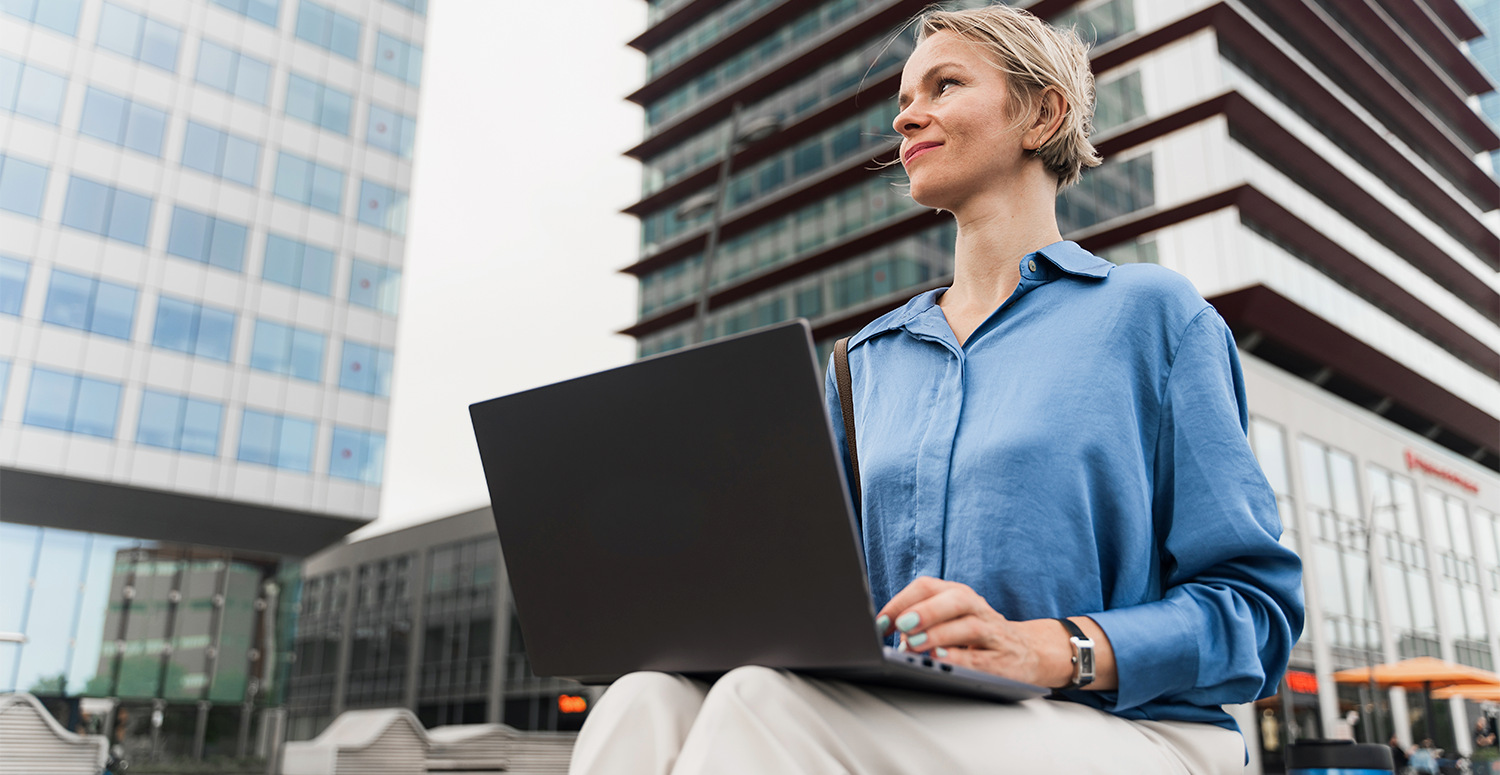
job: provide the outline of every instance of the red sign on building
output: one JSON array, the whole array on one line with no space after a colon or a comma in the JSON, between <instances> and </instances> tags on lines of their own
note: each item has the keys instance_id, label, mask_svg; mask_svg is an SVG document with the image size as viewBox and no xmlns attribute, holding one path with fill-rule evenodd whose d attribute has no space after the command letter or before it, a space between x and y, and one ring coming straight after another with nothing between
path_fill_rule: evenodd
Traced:
<instances>
[{"instance_id":1,"label":"red sign on building","mask_svg":"<svg viewBox=\"0 0 1500 775\"><path fill-rule=\"evenodd\" d=\"M1295 693L1314 694L1318 693L1318 681L1316 675L1305 672L1288 670L1286 674L1286 681L1289 688Z\"/></svg>"},{"instance_id":2,"label":"red sign on building","mask_svg":"<svg viewBox=\"0 0 1500 775\"><path fill-rule=\"evenodd\" d=\"M1404 454L1406 464L1409 470L1417 470L1434 477L1448 481L1476 495L1480 489L1478 483L1460 475L1455 471L1444 468L1421 457L1408 448Z\"/></svg>"}]
</instances>

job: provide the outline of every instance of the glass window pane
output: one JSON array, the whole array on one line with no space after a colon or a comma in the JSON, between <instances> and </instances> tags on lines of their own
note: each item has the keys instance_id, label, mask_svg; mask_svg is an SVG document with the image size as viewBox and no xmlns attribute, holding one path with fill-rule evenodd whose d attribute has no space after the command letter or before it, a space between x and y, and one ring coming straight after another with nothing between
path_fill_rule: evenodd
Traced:
<instances>
[{"instance_id":1,"label":"glass window pane","mask_svg":"<svg viewBox=\"0 0 1500 775\"><path fill-rule=\"evenodd\" d=\"M163 23L148 19L145 23L139 57L141 61L171 72L175 72L180 35L177 29Z\"/></svg>"},{"instance_id":2,"label":"glass window pane","mask_svg":"<svg viewBox=\"0 0 1500 775\"><path fill-rule=\"evenodd\" d=\"M251 141L232 136L226 136L222 170L223 177L250 187L255 185L258 162L259 145Z\"/></svg>"},{"instance_id":3,"label":"glass window pane","mask_svg":"<svg viewBox=\"0 0 1500 775\"><path fill-rule=\"evenodd\" d=\"M381 268L355 259L352 269L349 296L350 303L372 308L376 308L381 272Z\"/></svg>"},{"instance_id":4,"label":"glass window pane","mask_svg":"<svg viewBox=\"0 0 1500 775\"><path fill-rule=\"evenodd\" d=\"M78 385L77 377L36 369L32 373L23 422L28 425L67 431L71 428L72 411Z\"/></svg>"},{"instance_id":5,"label":"glass window pane","mask_svg":"<svg viewBox=\"0 0 1500 775\"><path fill-rule=\"evenodd\" d=\"M79 129L80 133L100 139L113 144L118 144L122 141L127 118L128 101L121 97L95 89L89 88L86 93Z\"/></svg>"},{"instance_id":6,"label":"glass window pane","mask_svg":"<svg viewBox=\"0 0 1500 775\"><path fill-rule=\"evenodd\" d=\"M270 281L295 287L299 276L302 247L300 243L273 234L268 235L263 265L263 278Z\"/></svg>"},{"instance_id":7,"label":"glass window pane","mask_svg":"<svg viewBox=\"0 0 1500 775\"><path fill-rule=\"evenodd\" d=\"M285 114L313 123L318 123L320 89L318 85L311 81L292 73L289 78L285 109Z\"/></svg>"},{"instance_id":8,"label":"glass window pane","mask_svg":"<svg viewBox=\"0 0 1500 775\"><path fill-rule=\"evenodd\" d=\"M274 193L278 196L302 203L307 203L311 184L311 164L297 157L282 153L278 158L276 179L274 185Z\"/></svg>"},{"instance_id":9,"label":"glass window pane","mask_svg":"<svg viewBox=\"0 0 1500 775\"><path fill-rule=\"evenodd\" d=\"M165 132L167 117L165 112L136 103L131 103L124 141L126 147L140 152L159 157Z\"/></svg>"},{"instance_id":10,"label":"glass window pane","mask_svg":"<svg viewBox=\"0 0 1500 775\"><path fill-rule=\"evenodd\" d=\"M133 288L106 282L98 282L89 329L95 333L129 340L133 324L136 292Z\"/></svg>"},{"instance_id":11,"label":"glass window pane","mask_svg":"<svg viewBox=\"0 0 1500 775\"><path fill-rule=\"evenodd\" d=\"M153 334L153 344L158 347L188 353L193 352L193 342L196 335L195 328L197 313L195 305L163 296L159 298Z\"/></svg>"},{"instance_id":12,"label":"glass window pane","mask_svg":"<svg viewBox=\"0 0 1500 775\"><path fill-rule=\"evenodd\" d=\"M316 429L315 423L289 418L282 418L281 431L277 452L277 465L285 469L306 472L310 472Z\"/></svg>"},{"instance_id":13,"label":"glass window pane","mask_svg":"<svg viewBox=\"0 0 1500 775\"><path fill-rule=\"evenodd\" d=\"M1331 492L1334 508L1338 513L1357 520L1361 518L1361 507L1356 482L1357 477L1353 459L1345 453L1335 450L1330 450L1328 456L1329 471L1332 488Z\"/></svg>"},{"instance_id":14,"label":"glass window pane","mask_svg":"<svg viewBox=\"0 0 1500 775\"><path fill-rule=\"evenodd\" d=\"M0 208L35 218L40 217L48 171L45 167L11 157L0 156Z\"/></svg>"},{"instance_id":15,"label":"glass window pane","mask_svg":"<svg viewBox=\"0 0 1500 775\"><path fill-rule=\"evenodd\" d=\"M136 442L141 444L176 449L179 443L182 399L154 391L144 391Z\"/></svg>"},{"instance_id":16,"label":"glass window pane","mask_svg":"<svg viewBox=\"0 0 1500 775\"><path fill-rule=\"evenodd\" d=\"M21 62L0 56L0 110L9 111L14 109L16 99L23 66Z\"/></svg>"},{"instance_id":17,"label":"glass window pane","mask_svg":"<svg viewBox=\"0 0 1500 775\"><path fill-rule=\"evenodd\" d=\"M237 457L242 461L271 465L275 465L276 433L276 418L271 415L247 409L243 415L240 434L240 442Z\"/></svg>"},{"instance_id":18,"label":"glass window pane","mask_svg":"<svg viewBox=\"0 0 1500 775\"><path fill-rule=\"evenodd\" d=\"M174 208L167 249L169 254L201 262L206 259L205 249L209 235L210 219L205 215L181 208Z\"/></svg>"},{"instance_id":19,"label":"glass window pane","mask_svg":"<svg viewBox=\"0 0 1500 775\"><path fill-rule=\"evenodd\" d=\"M303 1L299 6L295 29L295 37L320 45L325 45L329 31L329 12L315 4Z\"/></svg>"},{"instance_id":20,"label":"glass window pane","mask_svg":"<svg viewBox=\"0 0 1500 775\"><path fill-rule=\"evenodd\" d=\"M97 39L98 46L133 58L136 54L144 19L140 15L115 5L107 3L102 7Z\"/></svg>"},{"instance_id":21,"label":"glass window pane","mask_svg":"<svg viewBox=\"0 0 1500 775\"><path fill-rule=\"evenodd\" d=\"M334 253L312 246L304 246L299 286L304 290L326 296L331 293L331 280L334 258Z\"/></svg>"},{"instance_id":22,"label":"glass window pane","mask_svg":"<svg viewBox=\"0 0 1500 775\"><path fill-rule=\"evenodd\" d=\"M120 395L120 387L114 384L86 378L80 378L72 428L73 432L113 439Z\"/></svg>"},{"instance_id":23,"label":"glass window pane","mask_svg":"<svg viewBox=\"0 0 1500 775\"><path fill-rule=\"evenodd\" d=\"M329 476L362 481L368 450L364 435L345 428L335 427L333 433L329 472Z\"/></svg>"},{"instance_id":24,"label":"glass window pane","mask_svg":"<svg viewBox=\"0 0 1500 775\"><path fill-rule=\"evenodd\" d=\"M321 369L324 341L322 336L308 331L294 330L291 340L290 371L292 376L305 380L320 381L322 376Z\"/></svg>"},{"instance_id":25,"label":"glass window pane","mask_svg":"<svg viewBox=\"0 0 1500 775\"><path fill-rule=\"evenodd\" d=\"M270 69L267 64L247 56L239 55L235 72L234 95L259 104L265 104L269 85Z\"/></svg>"},{"instance_id":26,"label":"glass window pane","mask_svg":"<svg viewBox=\"0 0 1500 775\"><path fill-rule=\"evenodd\" d=\"M343 174L330 168L314 165L311 198L309 202L311 206L337 214L341 212L341 203Z\"/></svg>"},{"instance_id":27,"label":"glass window pane","mask_svg":"<svg viewBox=\"0 0 1500 775\"><path fill-rule=\"evenodd\" d=\"M182 451L210 455L216 455L222 408L219 404L189 398L185 403L180 444Z\"/></svg>"},{"instance_id":28,"label":"glass window pane","mask_svg":"<svg viewBox=\"0 0 1500 775\"><path fill-rule=\"evenodd\" d=\"M181 163L185 166L210 174L218 174L223 134L217 130L192 122L187 122L183 152Z\"/></svg>"},{"instance_id":29,"label":"glass window pane","mask_svg":"<svg viewBox=\"0 0 1500 775\"><path fill-rule=\"evenodd\" d=\"M329 41L329 47L333 52L352 60L358 60L358 50L361 25L353 19L334 13L331 39Z\"/></svg>"},{"instance_id":30,"label":"glass window pane","mask_svg":"<svg viewBox=\"0 0 1500 775\"><path fill-rule=\"evenodd\" d=\"M226 92L235 92L235 53L204 39L200 45L199 59L195 77L197 81Z\"/></svg>"},{"instance_id":31,"label":"glass window pane","mask_svg":"<svg viewBox=\"0 0 1500 775\"><path fill-rule=\"evenodd\" d=\"M279 373L286 373L288 369L288 361L292 332L289 328L266 321L257 321L252 345L251 362L252 368Z\"/></svg>"},{"instance_id":32,"label":"glass window pane","mask_svg":"<svg viewBox=\"0 0 1500 775\"><path fill-rule=\"evenodd\" d=\"M1446 503L1447 520L1453 541L1453 548L1461 557L1473 557L1472 543L1470 537L1466 508L1461 501L1449 498Z\"/></svg>"},{"instance_id":33,"label":"glass window pane","mask_svg":"<svg viewBox=\"0 0 1500 775\"><path fill-rule=\"evenodd\" d=\"M278 25L279 0L247 0L245 14L255 20L274 27Z\"/></svg>"},{"instance_id":34,"label":"glass window pane","mask_svg":"<svg viewBox=\"0 0 1500 775\"><path fill-rule=\"evenodd\" d=\"M214 219L210 242L208 263L237 273L241 268L248 233L246 227L229 221Z\"/></svg>"},{"instance_id":35,"label":"glass window pane","mask_svg":"<svg viewBox=\"0 0 1500 775\"><path fill-rule=\"evenodd\" d=\"M367 393L374 393L375 377L375 350L368 346L353 342L344 341L339 387Z\"/></svg>"},{"instance_id":36,"label":"glass window pane","mask_svg":"<svg viewBox=\"0 0 1500 775\"><path fill-rule=\"evenodd\" d=\"M1446 518L1446 512L1443 501L1434 491L1429 489L1424 491L1422 516L1425 524L1427 540L1437 549L1447 549L1451 547Z\"/></svg>"},{"instance_id":37,"label":"glass window pane","mask_svg":"<svg viewBox=\"0 0 1500 775\"><path fill-rule=\"evenodd\" d=\"M348 133L350 116L352 111L352 100L350 96L331 88L324 88L322 106L319 124L325 129L347 135Z\"/></svg>"},{"instance_id":38,"label":"glass window pane","mask_svg":"<svg viewBox=\"0 0 1500 775\"><path fill-rule=\"evenodd\" d=\"M75 36L81 4L81 0L38 0L33 19L35 23L69 36Z\"/></svg>"},{"instance_id":39,"label":"glass window pane","mask_svg":"<svg viewBox=\"0 0 1500 775\"><path fill-rule=\"evenodd\" d=\"M232 313L205 307L200 310L197 338L194 353L199 356L226 362L231 361L235 317Z\"/></svg>"},{"instance_id":40,"label":"glass window pane","mask_svg":"<svg viewBox=\"0 0 1500 775\"><path fill-rule=\"evenodd\" d=\"M1302 438L1299 442L1299 449L1303 471L1304 485L1307 489L1307 498L1309 505L1329 509L1332 505L1329 488L1324 448L1319 444Z\"/></svg>"},{"instance_id":41,"label":"glass window pane","mask_svg":"<svg viewBox=\"0 0 1500 775\"><path fill-rule=\"evenodd\" d=\"M66 87L66 78L34 67L27 66L23 68L15 105L16 113L56 125L59 121Z\"/></svg>"},{"instance_id":42,"label":"glass window pane","mask_svg":"<svg viewBox=\"0 0 1500 775\"><path fill-rule=\"evenodd\" d=\"M93 280L76 275L54 270L51 279L42 319L48 323L86 330L88 326L89 312L95 284Z\"/></svg>"},{"instance_id":43,"label":"glass window pane","mask_svg":"<svg viewBox=\"0 0 1500 775\"><path fill-rule=\"evenodd\" d=\"M0 256L0 314L20 315L25 288L29 272L29 264L18 260Z\"/></svg>"},{"instance_id":44,"label":"glass window pane","mask_svg":"<svg viewBox=\"0 0 1500 775\"><path fill-rule=\"evenodd\" d=\"M366 141L370 144L392 152L398 152L399 146L399 134L400 126L397 118L397 114L376 105L370 105Z\"/></svg>"},{"instance_id":45,"label":"glass window pane","mask_svg":"<svg viewBox=\"0 0 1500 775\"><path fill-rule=\"evenodd\" d=\"M148 234L152 201L147 197L116 189L111 203L108 237L145 247Z\"/></svg>"}]
</instances>

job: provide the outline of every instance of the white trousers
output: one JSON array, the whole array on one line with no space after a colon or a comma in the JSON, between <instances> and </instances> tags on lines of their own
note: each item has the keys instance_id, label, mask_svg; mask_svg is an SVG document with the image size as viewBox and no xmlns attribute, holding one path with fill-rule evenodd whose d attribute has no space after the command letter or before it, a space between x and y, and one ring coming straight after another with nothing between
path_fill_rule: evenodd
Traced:
<instances>
[{"instance_id":1,"label":"white trousers","mask_svg":"<svg viewBox=\"0 0 1500 775\"><path fill-rule=\"evenodd\" d=\"M570 775L680 775L762 773L848 773L858 775L881 773L1093 773L1159 775L1241 775L1245 772L1243 740L1238 733L1203 723L1126 720L1076 703L1043 699L1005 704L811 678L765 667L743 667L730 672L711 685L676 675L640 671L621 678L596 703L575 744Z\"/></svg>"}]
</instances>

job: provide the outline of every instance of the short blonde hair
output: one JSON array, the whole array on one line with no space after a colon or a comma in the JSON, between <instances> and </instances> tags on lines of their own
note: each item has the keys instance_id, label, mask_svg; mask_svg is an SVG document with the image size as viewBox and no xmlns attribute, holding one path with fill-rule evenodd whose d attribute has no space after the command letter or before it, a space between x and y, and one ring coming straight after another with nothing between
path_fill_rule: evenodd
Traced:
<instances>
[{"instance_id":1,"label":"short blonde hair","mask_svg":"<svg viewBox=\"0 0 1500 775\"><path fill-rule=\"evenodd\" d=\"M1036 152L1047 168L1057 176L1059 192L1078 181L1083 169L1098 166L1102 159L1088 138L1092 132L1095 103L1095 85L1087 49L1075 30L1055 28L1027 11L1000 4L970 10L925 12L915 20L919 43L939 31L949 31L981 46L991 62L1006 75L1010 92L1009 118L1024 121L1033 113L1041 96L1049 87L1058 91L1068 104L1061 126Z\"/></svg>"}]
</instances>

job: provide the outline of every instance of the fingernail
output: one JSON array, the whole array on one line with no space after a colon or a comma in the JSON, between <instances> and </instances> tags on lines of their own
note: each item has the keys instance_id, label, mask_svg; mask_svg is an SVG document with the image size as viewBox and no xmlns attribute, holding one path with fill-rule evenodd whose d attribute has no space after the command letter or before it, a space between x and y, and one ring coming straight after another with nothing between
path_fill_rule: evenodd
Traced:
<instances>
[{"instance_id":1,"label":"fingernail","mask_svg":"<svg viewBox=\"0 0 1500 775\"><path fill-rule=\"evenodd\" d=\"M941 658L948 656L948 650L942 647L938 647L934 649L935 655Z\"/></svg>"},{"instance_id":2,"label":"fingernail","mask_svg":"<svg viewBox=\"0 0 1500 775\"><path fill-rule=\"evenodd\" d=\"M891 622L889 616L883 614L876 618L875 624L877 630L877 634L883 636L890 627Z\"/></svg>"},{"instance_id":3,"label":"fingernail","mask_svg":"<svg viewBox=\"0 0 1500 775\"><path fill-rule=\"evenodd\" d=\"M897 628L902 632L908 632L918 626L920 619L919 615L914 612L909 612L897 618L896 623Z\"/></svg>"},{"instance_id":4,"label":"fingernail","mask_svg":"<svg viewBox=\"0 0 1500 775\"><path fill-rule=\"evenodd\" d=\"M928 639L928 634L924 632L908 637L907 640L909 645L914 648L921 647Z\"/></svg>"}]
</instances>

